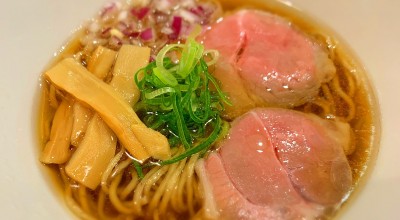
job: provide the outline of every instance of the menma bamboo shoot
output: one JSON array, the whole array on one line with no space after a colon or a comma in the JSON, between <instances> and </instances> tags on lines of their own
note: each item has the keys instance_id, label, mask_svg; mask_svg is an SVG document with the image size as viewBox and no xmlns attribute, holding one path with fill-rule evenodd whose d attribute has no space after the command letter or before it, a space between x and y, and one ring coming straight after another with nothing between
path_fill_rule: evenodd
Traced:
<instances>
[{"instance_id":1,"label":"menma bamboo shoot","mask_svg":"<svg viewBox=\"0 0 400 220\"><path fill-rule=\"evenodd\" d=\"M124 147L135 157L140 161L144 161L151 156L157 159L166 159L170 157L170 150L168 142L165 136L145 126L140 120L127 101L110 86L94 76L78 62L71 58L66 58L51 69L45 72L45 75L49 80L60 88L68 92L76 98L92 107L115 133ZM151 135L154 142L141 143L134 133L139 134L147 130L146 134ZM150 139L146 136L146 140Z\"/></svg>"}]
</instances>

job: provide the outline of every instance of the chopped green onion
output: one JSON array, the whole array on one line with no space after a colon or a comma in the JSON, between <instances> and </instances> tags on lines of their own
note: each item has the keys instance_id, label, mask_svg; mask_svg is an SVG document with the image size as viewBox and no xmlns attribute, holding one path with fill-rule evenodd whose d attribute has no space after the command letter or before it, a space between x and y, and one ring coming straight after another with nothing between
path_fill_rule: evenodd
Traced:
<instances>
[{"instance_id":1,"label":"chopped green onion","mask_svg":"<svg viewBox=\"0 0 400 220\"><path fill-rule=\"evenodd\" d=\"M204 47L193 39L189 38L187 42L187 45L183 50L180 62L179 61L178 69L177 73L183 78L185 78L190 74L188 73L192 72L195 66L199 60L203 55Z\"/></svg>"},{"instance_id":2,"label":"chopped green onion","mask_svg":"<svg viewBox=\"0 0 400 220\"><path fill-rule=\"evenodd\" d=\"M153 74L155 74L159 80L165 84L165 85L172 86L176 86L178 83L175 77L171 75L171 73L169 72L164 68L159 67L155 67L153 70Z\"/></svg>"},{"instance_id":3,"label":"chopped green onion","mask_svg":"<svg viewBox=\"0 0 400 220\"><path fill-rule=\"evenodd\" d=\"M133 160L133 164L136 170L138 176L140 180L144 178L144 176L142 168L139 162L135 160Z\"/></svg>"},{"instance_id":4,"label":"chopped green onion","mask_svg":"<svg viewBox=\"0 0 400 220\"><path fill-rule=\"evenodd\" d=\"M217 61L219 56L219 51L217 50L207 50L203 53L207 56L210 56L211 58L212 59L206 62L206 63L208 66L212 66L212 65L216 64Z\"/></svg>"},{"instance_id":5,"label":"chopped green onion","mask_svg":"<svg viewBox=\"0 0 400 220\"><path fill-rule=\"evenodd\" d=\"M209 50L205 51L203 45L195 41L190 35L185 44L172 44L165 47L158 53L156 59L147 66L138 72L135 76L135 82L141 92L141 97L139 102L135 106L135 110L146 125L151 128L157 130L167 137L171 146L174 147L180 145L185 147L185 152L171 159L145 165L143 167L151 166L155 164L165 165L177 162L199 152L204 155L219 138L226 133L226 126L227 122L223 121L220 115L224 108L224 103L230 105L229 101L225 94L221 90L217 81L210 73L208 69L208 65L216 64L219 54L217 50ZM169 55L174 52L175 57L179 57L179 62L172 62Z\"/></svg>"},{"instance_id":6,"label":"chopped green onion","mask_svg":"<svg viewBox=\"0 0 400 220\"><path fill-rule=\"evenodd\" d=\"M171 87L165 87L161 88L151 92L145 94L145 97L148 99L152 99L158 96L162 95L166 93L171 93L175 92L175 89Z\"/></svg>"},{"instance_id":7,"label":"chopped green onion","mask_svg":"<svg viewBox=\"0 0 400 220\"><path fill-rule=\"evenodd\" d=\"M218 117L217 120L216 125L216 129L212 132L210 136L198 145L173 158L169 160L167 160L160 162L160 165L165 165L175 163L185 158L202 151L209 148L218 138L221 130L221 118Z\"/></svg>"}]
</instances>

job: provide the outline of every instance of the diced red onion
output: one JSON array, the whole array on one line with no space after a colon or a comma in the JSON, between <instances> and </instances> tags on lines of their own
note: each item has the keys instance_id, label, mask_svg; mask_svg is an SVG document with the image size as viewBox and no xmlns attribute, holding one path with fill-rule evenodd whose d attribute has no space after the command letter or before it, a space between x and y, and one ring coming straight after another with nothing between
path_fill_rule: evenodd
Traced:
<instances>
[{"instance_id":1,"label":"diced red onion","mask_svg":"<svg viewBox=\"0 0 400 220\"><path fill-rule=\"evenodd\" d=\"M154 35L153 30L152 28L148 28L146 29L140 33L140 38L145 41L149 41L153 39Z\"/></svg>"},{"instance_id":2,"label":"diced red onion","mask_svg":"<svg viewBox=\"0 0 400 220\"><path fill-rule=\"evenodd\" d=\"M150 8L148 7L142 7L144 8L136 9L132 9L131 12L133 16L134 14L135 18L136 16L138 20L142 20L148 13L150 10Z\"/></svg>"},{"instance_id":3,"label":"diced red onion","mask_svg":"<svg viewBox=\"0 0 400 220\"><path fill-rule=\"evenodd\" d=\"M173 33L169 35L169 37L171 40L175 40L178 39L179 35L181 31L182 25L182 17L176 16L174 16L172 21L171 28L173 32Z\"/></svg>"},{"instance_id":4,"label":"diced red onion","mask_svg":"<svg viewBox=\"0 0 400 220\"><path fill-rule=\"evenodd\" d=\"M203 24L207 24L209 20L210 17L214 11L213 7L209 5L205 4L207 5L199 5L196 7L190 8L189 11L194 14L198 16L200 19L200 23Z\"/></svg>"},{"instance_id":5,"label":"diced red onion","mask_svg":"<svg viewBox=\"0 0 400 220\"><path fill-rule=\"evenodd\" d=\"M136 32L128 29L124 31L123 30L123 34L128 37L133 38L137 38L140 34L140 32Z\"/></svg>"},{"instance_id":6,"label":"diced red onion","mask_svg":"<svg viewBox=\"0 0 400 220\"><path fill-rule=\"evenodd\" d=\"M158 51L165 43L176 43L184 40L191 32L196 23L203 25L208 23L211 15L215 12L215 5L195 0L152 0L150 3L146 0L147 4L140 4L135 0L135 4L126 4L118 0L111 0L111 2L104 6L97 19L90 24L87 28L88 34L94 34L93 39L99 38L105 42L98 44L107 44L117 50L122 43L130 43L136 45L145 45L153 48L153 53ZM90 39L86 39L84 44L93 44Z\"/></svg>"},{"instance_id":7,"label":"diced red onion","mask_svg":"<svg viewBox=\"0 0 400 220\"><path fill-rule=\"evenodd\" d=\"M122 33L126 36L130 38L136 38L138 37L140 33L139 32L135 30L136 24L136 23L131 22L133 23L128 24L124 22L118 25L122 29L120 29Z\"/></svg>"},{"instance_id":8,"label":"diced red onion","mask_svg":"<svg viewBox=\"0 0 400 220\"><path fill-rule=\"evenodd\" d=\"M204 14L205 11L203 7L199 5L199 6L189 9L189 11L196 15L201 17L204 16L205 12Z\"/></svg>"}]
</instances>

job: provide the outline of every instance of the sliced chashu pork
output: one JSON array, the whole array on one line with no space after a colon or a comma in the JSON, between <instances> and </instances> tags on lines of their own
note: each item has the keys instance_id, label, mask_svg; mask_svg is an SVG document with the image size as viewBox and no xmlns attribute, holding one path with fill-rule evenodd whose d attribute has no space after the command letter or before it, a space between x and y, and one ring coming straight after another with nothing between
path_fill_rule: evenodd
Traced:
<instances>
[{"instance_id":1,"label":"sliced chashu pork","mask_svg":"<svg viewBox=\"0 0 400 220\"><path fill-rule=\"evenodd\" d=\"M292 26L290 22L278 16L264 12L253 10L242 10L226 17L209 28L200 38L207 49L217 49L221 55L213 74L222 84L222 88L228 95L234 106L227 106L226 117L233 118L240 115L256 106L293 107L304 103L316 95L321 84L330 80L335 73L335 67L324 51L308 37Z\"/></svg>"},{"instance_id":2,"label":"sliced chashu pork","mask_svg":"<svg viewBox=\"0 0 400 220\"><path fill-rule=\"evenodd\" d=\"M342 149L351 144L351 135L349 125L344 123L324 120L312 115L291 110L270 108L272 109L255 109L237 119L233 123L228 137L222 144L218 153L213 153L205 160L198 163L197 172L204 186L205 192L205 205L206 215L211 218L232 219L312 219L321 214L325 208L334 206L340 203L350 190L352 179L350 167Z\"/></svg>"}]
</instances>

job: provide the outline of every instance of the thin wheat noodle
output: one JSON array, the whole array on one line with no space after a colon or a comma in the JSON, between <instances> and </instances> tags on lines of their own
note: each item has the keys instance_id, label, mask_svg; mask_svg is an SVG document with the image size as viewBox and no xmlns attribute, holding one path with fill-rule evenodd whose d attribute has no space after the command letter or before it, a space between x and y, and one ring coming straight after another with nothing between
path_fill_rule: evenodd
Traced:
<instances>
[{"instance_id":1,"label":"thin wheat noodle","mask_svg":"<svg viewBox=\"0 0 400 220\"><path fill-rule=\"evenodd\" d=\"M153 213L153 219L156 220L160 220L160 216L158 215L160 215L158 210L155 210Z\"/></svg>"},{"instance_id":2,"label":"thin wheat noodle","mask_svg":"<svg viewBox=\"0 0 400 220\"><path fill-rule=\"evenodd\" d=\"M154 169L154 173L151 175L149 175L149 177L146 182L143 182L143 194L146 195L148 195L152 193L150 192L153 186L157 184L155 183L168 171L168 167L155 167L157 168L153 168L151 171ZM146 198L146 203L149 201L147 197ZM142 196L144 197L146 196Z\"/></svg>"},{"instance_id":3,"label":"thin wheat noodle","mask_svg":"<svg viewBox=\"0 0 400 220\"><path fill-rule=\"evenodd\" d=\"M315 108L316 109L322 110L319 113L319 114L321 117L325 117L329 115L329 109L331 109L330 106L325 106L323 98L319 97L315 100L306 104L303 109L304 112L310 113L315 112Z\"/></svg>"},{"instance_id":4,"label":"thin wheat noodle","mask_svg":"<svg viewBox=\"0 0 400 220\"><path fill-rule=\"evenodd\" d=\"M128 158L127 159L119 163L114 169L112 173L109 177L109 178L113 178L117 175L124 171L126 167L127 168L131 163L132 165L132 159Z\"/></svg>"},{"instance_id":5,"label":"thin wheat noodle","mask_svg":"<svg viewBox=\"0 0 400 220\"><path fill-rule=\"evenodd\" d=\"M123 173L119 173L119 174L115 176L115 177L111 183L109 190L109 196L110 200L115 208L120 212L126 214L132 214L134 211L133 207L125 206L121 200L119 199L118 192L118 187L121 181Z\"/></svg>"},{"instance_id":6,"label":"thin wheat noodle","mask_svg":"<svg viewBox=\"0 0 400 220\"><path fill-rule=\"evenodd\" d=\"M190 199L193 195L189 193L193 191L189 191L187 186L191 184L194 171L195 162L196 162L198 158L198 154L196 154L191 157L187 163L179 181L178 188L177 186L176 193L178 196L174 197L176 198L171 200L171 204L172 206L177 212L186 210L187 208L185 207L190 207L192 204L189 203ZM186 188L187 198L187 204L185 204L184 199L184 194Z\"/></svg>"},{"instance_id":7,"label":"thin wheat noodle","mask_svg":"<svg viewBox=\"0 0 400 220\"><path fill-rule=\"evenodd\" d=\"M107 185L107 181L111 173L114 168L118 163L125 151L125 150L126 149L122 148L119 153L117 153L114 157L109 163L107 167L102 176L101 183L101 187L103 191L107 193L109 190Z\"/></svg>"},{"instance_id":8,"label":"thin wheat noodle","mask_svg":"<svg viewBox=\"0 0 400 220\"><path fill-rule=\"evenodd\" d=\"M338 54L338 56L342 57L342 59L340 59L340 63L343 68L343 74L344 74L347 81L348 87L348 95L352 97L355 93L358 86L358 82L356 79L356 75L352 73L356 73L357 71L356 66L354 63L353 59L345 52L344 52L342 48L336 48L338 49L334 52Z\"/></svg>"},{"instance_id":9,"label":"thin wheat noodle","mask_svg":"<svg viewBox=\"0 0 400 220\"><path fill-rule=\"evenodd\" d=\"M167 184L167 182L163 180L171 178L171 176L174 174L171 172L167 172L165 176L155 192L150 201L149 204L148 210L151 212L152 212L158 208L158 205L165 191ZM176 169L177 165L177 163L175 163L168 166L168 171L175 169Z\"/></svg>"},{"instance_id":10,"label":"thin wheat noodle","mask_svg":"<svg viewBox=\"0 0 400 220\"><path fill-rule=\"evenodd\" d=\"M157 167L152 169L151 172L154 169L155 172L149 176L148 180L143 183L143 188L144 194L150 194L151 188L152 190L153 185L156 185L156 182L168 171L168 167L166 166L164 167Z\"/></svg>"},{"instance_id":11,"label":"thin wheat noodle","mask_svg":"<svg viewBox=\"0 0 400 220\"><path fill-rule=\"evenodd\" d=\"M167 183L166 184L166 188L163 196L159 205L158 205L160 213L162 214L167 212L168 205L171 200L175 200L173 199L182 195L179 195L179 194L171 198L172 194L176 191L177 186L176 186L178 181L179 181L180 174L182 173L186 163L187 157L179 162L179 164L176 169L171 169L168 171L172 173L172 174L169 179L167 178L163 179L163 182Z\"/></svg>"},{"instance_id":12,"label":"thin wheat noodle","mask_svg":"<svg viewBox=\"0 0 400 220\"><path fill-rule=\"evenodd\" d=\"M89 214L88 214L81 209L79 205L75 200L73 197L71 187L66 187L65 194L65 200L68 206L80 219L91 220L95 220L95 218Z\"/></svg>"},{"instance_id":13,"label":"thin wheat noodle","mask_svg":"<svg viewBox=\"0 0 400 220\"><path fill-rule=\"evenodd\" d=\"M323 93L326 100L332 103L334 100L333 96L330 90L328 85L327 84L323 84L321 87Z\"/></svg>"},{"instance_id":14,"label":"thin wheat noodle","mask_svg":"<svg viewBox=\"0 0 400 220\"><path fill-rule=\"evenodd\" d=\"M188 179L186 185L187 198L187 202L189 209L190 214L193 215L195 214L194 209L194 198L199 198L201 197L197 197L193 192L194 187L192 186L196 186L193 184L197 182L194 181L195 176L194 173L194 168L199 156L199 154L193 155L189 162L188 175Z\"/></svg>"},{"instance_id":15,"label":"thin wheat noodle","mask_svg":"<svg viewBox=\"0 0 400 220\"><path fill-rule=\"evenodd\" d=\"M336 39L332 39L331 37L327 36L325 36L327 45L328 45L329 54L331 59L334 60L336 60L336 50L338 43Z\"/></svg>"},{"instance_id":16,"label":"thin wheat noodle","mask_svg":"<svg viewBox=\"0 0 400 220\"><path fill-rule=\"evenodd\" d=\"M345 101L348 106L347 116L344 116L345 121L349 121L354 118L355 114L355 105L351 97L348 96L343 90L340 85L340 83L337 75L331 82L331 86L332 86L336 94L344 101Z\"/></svg>"},{"instance_id":17,"label":"thin wheat noodle","mask_svg":"<svg viewBox=\"0 0 400 220\"><path fill-rule=\"evenodd\" d=\"M356 91L356 87L358 87L358 85L355 85L356 81L354 78L355 76L353 73L357 72L357 69L355 68L354 61L345 53L340 49L342 48L338 48L336 52L337 53L338 53L340 57L342 57L342 59L340 61L340 63L343 68L343 73L345 76L347 82L348 90L347 92L349 96L353 97Z\"/></svg>"},{"instance_id":18,"label":"thin wheat noodle","mask_svg":"<svg viewBox=\"0 0 400 220\"><path fill-rule=\"evenodd\" d=\"M97 208L100 219L109 219L110 217L106 215L104 211L105 207L106 199L106 193L104 191L100 190L98 197L98 199Z\"/></svg>"},{"instance_id":19,"label":"thin wheat noodle","mask_svg":"<svg viewBox=\"0 0 400 220\"><path fill-rule=\"evenodd\" d=\"M195 203L194 200L195 198L198 199L202 198L201 191L200 193L200 188L198 187L198 183L199 182L195 181L195 175L192 175L190 179L189 177L188 183L186 185L187 197L187 201L189 209L189 213L193 216L195 213L194 207Z\"/></svg>"},{"instance_id":20,"label":"thin wheat noodle","mask_svg":"<svg viewBox=\"0 0 400 220\"><path fill-rule=\"evenodd\" d=\"M146 197L150 196L149 193L145 194L143 193L144 189L149 182L155 182L167 171L167 167L155 167L148 173L145 176L142 180L137 186L137 187L134 192L134 196L133 201L135 205L134 207L136 212L137 213L142 214L143 212L143 205L148 203L148 198ZM149 180L153 180L154 181L149 181Z\"/></svg>"},{"instance_id":21,"label":"thin wheat noodle","mask_svg":"<svg viewBox=\"0 0 400 220\"><path fill-rule=\"evenodd\" d=\"M131 192L133 192L133 191L136 187L139 182L139 179L136 173L137 172L132 172L131 174L132 178L128 185L124 188L120 194L121 199L126 199Z\"/></svg>"},{"instance_id":22,"label":"thin wheat noodle","mask_svg":"<svg viewBox=\"0 0 400 220\"><path fill-rule=\"evenodd\" d=\"M323 111L324 112L323 115L325 116L330 114L331 112L331 106L329 102L323 99L318 99L312 102L312 104L319 106Z\"/></svg>"},{"instance_id":23,"label":"thin wheat noodle","mask_svg":"<svg viewBox=\"0 0 400 220\"><path fill-rule=\"evenodd\" d=\"M355 95L356 89L355 81L353 75L350 71L345 70L344 72L343 72L347 80L348 88L348 92L347 92L350 97L353 97Z\"/></svg>"},{"instance_id":24,"label":"thin wheat noodle","mask_svg":"<svg viewBox=\"0 0 400 220\"><path fill-rule=\"evenodd\" d=\"M187 207L185 207L189 204L185 204L183 200L184 198L184 188L187 181L188 176L185 176L185 172L188 168L189 167L187 163L182 173L177 186L174 190L174 194L177 195L174 199L171 199L171 207L177 212L183 211L187 209ZM190 161L189 159L188 164Z\"/></svg>"},{"instance_id":25,"label":"thin wheat noodle","mask_svg":"<svg viewBox=\"0 0 400 220\"><path fill-rule=\"evenodd\" d=\"M90 209L89 205L87 192L86 187L80 184L78 190L79 199L79 203L81 206L83 211L90 213Z\"/></svg>"},{"instance_id":26,"label":"thin wheat noodle","mask_svg":"<svg viewBox=\"0 0 400 220\"><path fill-rule=\"evenodd\" d=\"M316 32L314 35L316 39L320 39L326 46L330 58L335 61L335 65L340 68L339 69L341 76L346 83L346 91L343 89L339 80L339 73L336 73L335 77L331 81L326 84L321 85L321 89L322 95L317 97L312 101L304 105L303 111L308 112L313 112L314 106L322 110L319 116L326 117L329 115L336 115L337 113L338 103L336 103L335 98L336 96L345 102L347 106L347 114L342 116L344 120L348 122L354 118L356 110L355 105L353 99L352 99L356 92L356 88L358 87L357 82L353 73L357 72L354 64L352 59L344 52L342 48L337 41L337 40L320 32ZM339 61L337 57L340 57Z\"/></svg>"},{"instance_id":27,"label":"thin wheat noodle","mask_svg":"<svg viewBox=\"0 0 400 220\"><path fill-rule=\"evenodd\" d=\"M160 169L157 167L152 168L152 170L149 172L151 176L150 181L145 181L147 182L144 186L144 192L145 194L149 194L150 191L153 186L160 178L162 176L167 172L170 166L171 165L166 165L168 166L164 166ZM175 148L174 150L173 148L171 152L173 156L178 154L179 153L179 149ZM159 172L155 172L154 175L150 172L154 170L153 169L156 169ZM144 182L144 181L145 180L141 181Z\"/></svg>"}]
</instances>

